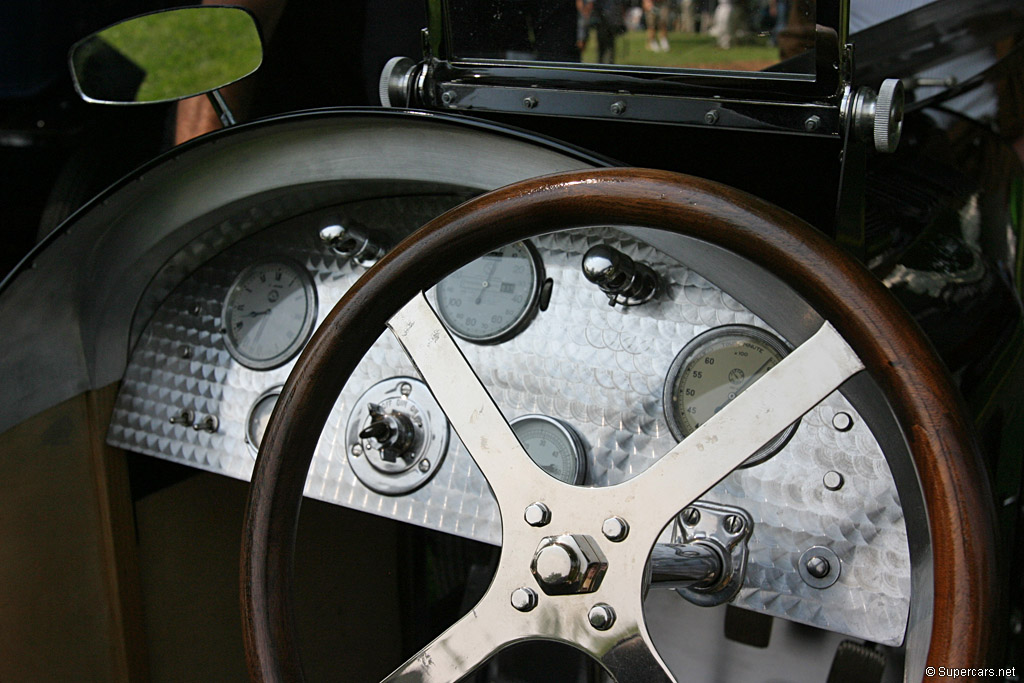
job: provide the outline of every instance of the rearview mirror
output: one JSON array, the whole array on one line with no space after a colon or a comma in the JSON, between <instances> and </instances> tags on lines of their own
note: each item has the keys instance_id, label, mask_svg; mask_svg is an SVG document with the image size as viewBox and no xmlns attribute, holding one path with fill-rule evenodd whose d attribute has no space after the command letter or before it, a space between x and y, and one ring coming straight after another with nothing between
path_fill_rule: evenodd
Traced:
<instances>
[{"instance_id":1,"label":"rearview mirror","mask_svg":"<svg viewBox=\"0 0 1024 683\"><path fill-rule=\"evenodd\" d=\"M130 104L172 101L212 91L248 76L260 66L262 59L262 39L253 15L241 7L183 7L142 15L110 26L77 42L71 49L69 59L76 90L88 102Z\"/></svg>"}]
</instances>

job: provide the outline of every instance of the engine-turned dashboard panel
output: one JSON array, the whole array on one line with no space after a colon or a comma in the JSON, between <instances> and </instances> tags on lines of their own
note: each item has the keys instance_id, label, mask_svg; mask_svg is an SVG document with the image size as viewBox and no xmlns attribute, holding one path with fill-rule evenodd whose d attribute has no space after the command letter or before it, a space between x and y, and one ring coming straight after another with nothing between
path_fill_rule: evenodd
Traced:
<instances>
[{"instance_id":1,"label":"engine-turned dashboard panel","mask_svg":"<svg viewBox=\"0 0 1024 683\"><path fill-rule=\"evenodd\" d=\"M427 296L534 461L551 475L582 486L610 486L636 476L787 353L788 341L702 275L629 233L604 227L549 234L482 256L429 291ZM251 478L257 449L278 392L312 330L374 260L403 235L456 203L452 196L411 196L363 201L292 218L234 244L198 266L164 299L143 329L125 374L107 440L114 446L245 480ZM903 641L910 600L910 557L902 510L885 456L860 413L837 391L702 497L710 503L742 509L753 522L744 584L733 605L895 646ZM385 332L361 362L337 400L317 448L306 486L307 496L489 543L501 543L501 523L488 485L396 340ZM833 560L825 579L807 574L808 551ZM584 271L584 258L597 254L613 269ZM682 517L667 528L666 536L686 534Z\"/></svg>"}]
</instances>

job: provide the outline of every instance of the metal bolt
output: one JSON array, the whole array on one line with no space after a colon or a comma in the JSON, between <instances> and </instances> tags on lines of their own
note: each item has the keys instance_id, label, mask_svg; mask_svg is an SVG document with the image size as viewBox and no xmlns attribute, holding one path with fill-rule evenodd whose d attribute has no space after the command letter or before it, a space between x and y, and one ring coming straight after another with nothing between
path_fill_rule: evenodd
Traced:
<instances>
[{"instance_id":1,"label":"metal bolt","mask_svg":"<svg viewBox=\"0 0 1024 683\"><path fill-rule=\"evenodd\" d=\"M532 109L536 107L539 102L534 96L528 96L523 99L523 104L524 108L528 109Z\"/></svg>"},{"instance_id":2,"label":"metal bolt","mask_svg":"<svg viewBox=\"0 0 1024 683\"><path fill-rule=\"evenodd\" d=\"M202 313L202 309L201 305L197 303L198 304L194 304L191 310L192 315L196 315L197 316L201 314Z\"/></svg>"},{"instance_id":3,"label":"metal bolt","mask_svg":"<svg viewBox=\"0 0 1024 683\"><path fill-rule=\"evenodd\" d=\"M360 457L363 453L363 449L361 445L357 443L351 446L350 452L353 457Z\"/></svg>"},{"instance_id":4,"label":"metal bolt","mask_svg":"<svg viewBox=\"0 0 1024 683\"><path fill-rule=\"evenodd\" d=\"M521 587L514 590L511 595L511 603L514 608L522 612L528 612L535 608L537 604L537 596L536 592L529 588L525 587Z\"/></svg>"},{"instance_id":5,"label":"metal bolt","mask_svg":"<svg viewBox=\"0 0 1024 683\"><path fill-rule=\"evenodd\" d=\"M603 522L602 531L606 538L613 542L619 542L623 540L627 537L629 530L629 525L625 520L619 517L610 517Z\"/></svg>"},{"instance_id":6,"label":"metal bolt","mask_svg":"<svg viewBox=\"0 0 1024 683\"><path fill-rule=\"evenodd\" d=\"M728 533L735 535L740 533L743 531L745 524L743 518L737 515L728 515L723 522L723 526Z\"/></svg>"},{"instance_id":7,"label":"metal bolt","mask_svg":"<svg viewBox=\"0 0 1024 683\"><path fill-rule=\"evenodd\" d=\"M715 110L711 110L705 113L704 118L705 123L712 125L716 124L719 119L719 113Z\"/></svg>"},{"instance_id":8,"label":"metal bolt","mask_svg":"<svg viewBox=\"0 0 1024 683\"><path fill-rule=\"evenodd\" d=\"M591 625L595 629L603 631L611 628L615 621L615 613L612 607L604 603L599 603L591 608L588 614L588 618Z\"/></svg>"},{"instance_id":9,"label":"metal bolt","mask_svg":"<svg viewBox=\"0 0 1024 683\"><path fill-rule=\"evenodd\" d=\"M814 578L821 579L827 576L831 569L830 563L824 558L820 556L814 555L807 560L805 565L808 573Z\"/></svg>"},{"instance_id":10,"label":"metal bolt","mask_svg":"<svg viewBox=\"0 0 1024 683\"><path fill-rule=\"evenodd\" d=\"M187 359L191 358L192 354L192 349L187 346L182 346L180 349L180 355L182 359Z\"/></svg>"},{"instance_id":11,"label":"metal bolt","mask_svg":"<svg viewBox=\"0 0 1024 683\"><path fill-rule=\"evenodd\" d=\"M542 527L548 524L551 519L551 513L549 508L544 503L536 502L527 506L524 513L524 519L530 526L537 527Z\"/></svg>"},{"instance_id":12,"label":"metal bolt","mask_svg":"<svg viewBox=\"0 0 1024 683\"><path fill-rule=\"evenodd\" d=\"M823 477L823 483L826 489L833 491L841 489L845 482L843 475L841 473L834 471L827 471Z\"/></svg>"},{"instance_id":13,"label":"metal bolt","mask_svg":"<svg viewBox=\"0 0 1024 683\"><path fill-rule=\"evenodd\" d=\"M821 124L821 118L816 115L812 115L806 119L804 123L804 127L807 132L812 132L816 131L820 128Z\"/></svg>"},{"instance_id":14,"label":"metal bolt","mask_svg":"<svg viewBox=\"0 0 1024 683\"><path fill-rule=\"evenodd\" d=\"M446 105L449 105L453 103L457 97L455 92L451 90L443 92L441 98L443 103Z\"/></svg>"},{"instance_id":15,"label":"metal bolt","mask_svg":"<svg viewBox=\"0 0 1024 683\"><path fill-rule=\"evenodd\" d=\"M611 113L615 115L621 115L625 112L627 107L626 102L622 100L619 100L612 103L610 107Z\"/></svg>"},{"instance_id":16,"label":"metal bolt","mask_svg":"<svg viewBox=\"0 0 1024 683\"><path fill-rule=\"evenodd\" d=\"M407 382L402 382L399 386L399 390L402 396L406 397L410 395L412 390L412 385Z\"/></svg>"},{"instance_id":17,"label":"metal bolt","mask_svg":"<svg viewBox=\"0 0 1024 683\"><path fill-rule=\"evenodd\" d=\"M700 511L695 507L690 506L684 509L682 513L682 519L687 526L696 526L699 522L701 518Z\"/></svg>"},{"instance_id":18,"label":"metal bolt","mask_svg":"<svg viewBox=\"0 0 1024 683\"><path fill-rule=\"evenodd\" d=\"M217 417L212 415L207 415L201 419L195 422L192 426L195 431L205 431L211 433L213 433L217 431L219 427L219 421Z\"/></svg>"},{"instance_id":19,"label":"metal bolt","mask_svg":"<svg viewBox=\"0 0 1024 683\"><path fill-rule=\"evenodd\" d=\"M421 472L425 473L429 471L431 465L430 460L424 459L419 462L418 468Z\"/></svg>"},{"instance_id":20,"label":"metal bolt","mask_svg":"<svg viewBox=\"0 0 1024 683\"><path fill-rule=\"evenodd\" d=\"M849 431L853 426L853 419L847 412L838 412L833 415L832 424L835 429L841 432Z\"/></svg>"}]
</instances>

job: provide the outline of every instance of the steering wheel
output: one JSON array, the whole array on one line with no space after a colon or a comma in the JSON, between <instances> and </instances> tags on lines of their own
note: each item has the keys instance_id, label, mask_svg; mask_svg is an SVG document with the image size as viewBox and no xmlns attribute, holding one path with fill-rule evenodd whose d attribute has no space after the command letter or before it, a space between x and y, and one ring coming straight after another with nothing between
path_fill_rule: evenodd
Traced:
<instances>
[{"instance_id":1,"label":"steering wheel","mask_svg":"<svg viewBox=\"0 0 1024 683\"><path fill-rule=\"evenodd\" d=\"M261 446L251 486L244 531L241 584L246 648L252 678L263 681L295 681L303 679L293 633L290 602L291 564L303 487L317 441L338 394L360 359L384 330L390 328L412 359L490 485L502 516L502 551L494 578L477 606L388 677L388 681L451 681L462 677L508 644L535 638L566 642L593 655L619 682L674 680L652 643L644 621L642 605L647 559L662 528L679 512L849 378L866 369L884 393L909 445L927 506L933 552L934 607L928 665L952 667L976 666L984 661L993 608L993 523L977 447L946 371L916 325L876 279L821 234L796 217L761 200L715 183L662 171L617 168L558 174L510 185L458 206L409 236L356 283L327 317L297 362L281 394ZM593 225L656 228L710 242L769 270L808 302L827 321L812 337L643 473L623 483L605 488L574 488L536 468L421 292L471 259L507 243L556 230ZM595 591L552 596L539 591L530 564L566 562L540 553L553 534L572 534L600 584Z\"/></svg>"}]
</instances>

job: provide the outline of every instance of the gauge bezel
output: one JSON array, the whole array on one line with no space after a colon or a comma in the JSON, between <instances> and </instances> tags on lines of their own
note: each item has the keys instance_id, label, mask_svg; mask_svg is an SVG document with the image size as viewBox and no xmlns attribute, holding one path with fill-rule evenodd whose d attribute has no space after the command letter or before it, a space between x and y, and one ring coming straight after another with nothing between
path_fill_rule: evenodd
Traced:
<instances>
[{"instance_id":1,"label":"gauge bezel","mask_svg":"<svg viewBox=\"0 0 1024 683\"><path fill-rule=\"evenodd\" d=\"M544 470L546 474L571 485L577 486L584 483L587 472L587 451L582 438L572 426L560 419L542 414L526 414L513 419L509 424L515 434L515 426L529 420L538 420L553 425L568 441L577 463L574 479L570 482L555 476ZM540 468L540 466L527 451L532 461Z\"/></svg>"},{"instance_id":2,"label":"gauge bezel","mask_svg":"<svg viewBox=\"0 0 1024 683\"><path fill-rule=\"evenodd\" d=\"M524 330L536 315L539 309L540 297L545 279L545 271L542 257L537 249L529 239L517 242L524 245L533 268L534 276L530 294L522 312L515 320L496 334L483 336L476 336L468 335L458 330L445 314L440 302L437 289L443 280L435 285L431 290L435 311L450 332L460 338L473 343L483 345L497 344L508 340L516 336ZM512 242L502 247L504 248L518 243ZM445 279L454 274L450 273Z\"/></svg>"},{"instance_id":3,"label":"gauge bezel","mask_svg":"<svg viewBox=\"0 0 1024 683\"><path fill-rule=\"evenodd\" d=\"M263 391L251 404L246 414L244 426L245 441L251 453L254 457L258 452L259 444L251 432L253 414L257 407L264 401L272 396L279 397L283 389L283 384L278 384ZM259 441L263 438L261 434Z\"/></svg>"},{"instance_id":4,"label":"gauge bezel","mask_svg":"<svg viewBox=\"0 0 1024 683\"><path fill-rule=\"evenodd\" d=\"M253 263L242 269L232 282L228 289L221 306L221 335L227 350L233 359L245 367L256 370L270 370L281 366L293 359L306 344L317 324L318 302L318 292L314 281L307 268L297 261L287 257L271 257ZM298 274L302 288L305 293L306 309L304 320L293 340L283 351L269 358L264 359L251 357L238 347L226 322L230 303L240 284L254 271L269 264L284 265Z\"/></svg>"},{"instance_id":5,"label":"gauge bezel","mask_svg":"<svg viewBox=\"0 0 1024 683\"><path fill-rule=\"evenodd\" d=\"M722 337L745 336L768 347L784 359L792 348L781 339L765 329L751 325L741 324L730 324L712 328L703 332L692 339L680 350L669 367L663 390L663 412L672 436L680 442L693 432L687 432L680 421L674 406L675 388L681 371L705 349ZM749 467L762 463L776 454L789 442L800 424L799 419L760 448L743 463L741 467Z\"/></svg>"}]
</instances>

